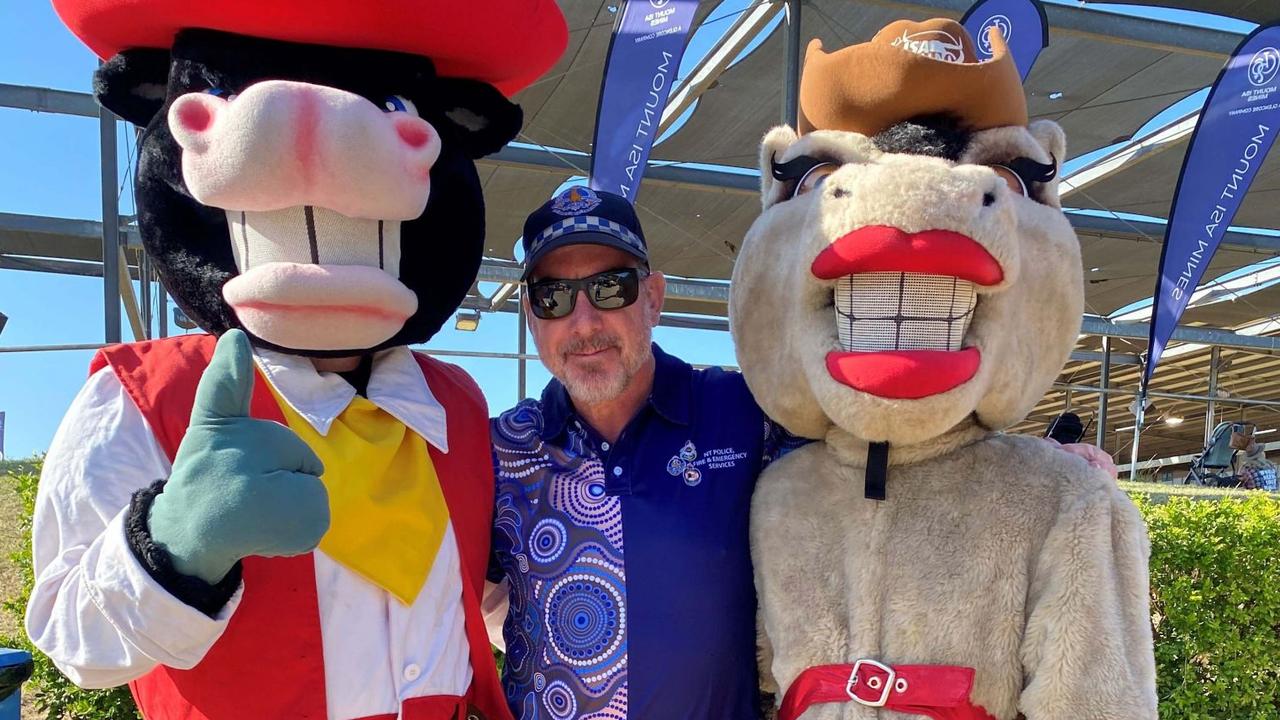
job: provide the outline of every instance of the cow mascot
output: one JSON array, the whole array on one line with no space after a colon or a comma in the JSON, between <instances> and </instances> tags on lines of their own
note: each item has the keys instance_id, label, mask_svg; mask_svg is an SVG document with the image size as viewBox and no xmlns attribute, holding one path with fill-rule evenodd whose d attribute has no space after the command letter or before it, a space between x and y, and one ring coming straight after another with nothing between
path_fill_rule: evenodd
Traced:
<instances>
[{"instance_id":1,"label":"cow mascot","mask_svg":"<svg viewBox=\"0 0 1280 720\"><path fill-rule=\"evenodd\" d=\"M1053 121L1029 122L1019 75L997 32L994 60L976 62L973 41L955 21L894 22L869 42L826 54L818 41L810 44L801 82L799 132L783 126L766 135L761 153L764 212L749 231L734 271L730 312L739 361L751 389L767 413L794 433L819 440L770 465L755 490L751 535L762 619L764 676L783 694L778 715L785 720L934 718L941 720L1146 720L1156 717L1154 662L1148 605L1147 538L1139 513L1106 473L1042 440L999 433L1023 418L1049 387L1077 339L1083 302L1079 241L1060 207L1055 178L1065 154L1063 132Z\"/></svg>"},{"instance_id":2,"label":"cow mascot","mask_svg":"<svg viewBox=\"0 0 1280 720\"><path fill-rule=\"evenodd\" d=\"M138 222L144 245L179 306L208 333L102 350L52 443L41 480L34 527L36 583L25 622L32 640L79 686L94 688L128 684L148 720L304 718L438 720L468 717L508 718L478 602L488 557L494 484L484 398L465 372L407 349L432 337L463 300L483 258L484 210L475 161L515 137L523 115L507 98L555 63L568 38L563 18L552 0L457 3L444 0L54 0L61 19L105 62L95 75L94 92L104 106L142 128L136 182Z\"/></svg>"}]
</instances>

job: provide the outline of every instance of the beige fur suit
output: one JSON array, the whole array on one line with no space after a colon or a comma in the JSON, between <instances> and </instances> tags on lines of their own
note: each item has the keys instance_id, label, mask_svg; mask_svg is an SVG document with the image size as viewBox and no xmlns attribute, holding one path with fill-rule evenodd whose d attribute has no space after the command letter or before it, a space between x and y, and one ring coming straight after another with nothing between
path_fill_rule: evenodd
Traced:
<instances>
[{"instance_id":1,"label":"beige fur suit","mask_svg":"<svg viewBox=\"0 0 1280 720\"><path fill-rule=\"evenodd\" d=\"M764 211L746 237L733 277L729 317L740 364L754 395L769 415L797 434L820 439L772 464L760 478L753 506L752 541L761 613L763 678L782 696L802 669L872 658L885 663L959 665L977 669L971 699L999 720L1146 720L1156 717L1155 676L1148 606L1147 537L1137 509L1106 474L1040 440L999 433L1025 416L1059 372L1078 334L1083 299L1079 241L1059 207L1056 180L1036 184L1028 198L1011 191L990 166L1023 156L1051 165L1065 157L1064 136L1058 125L1045 121L970 133L958 161L903 152L887 153L862 134L821 129L798 137L790 127L770 131L761 148ZM941 229L967 236L991 254L1004 273L999 283L977 287L977 301L961 345L979 350L982 359L973 377L945 391L916 398L887 398L835 380L825 358L844 349L833 299L839 280L814 277L814 259L841 236L867 226L889 226L910 233ZM794 184L774 179L770 169L801 156L820 157L831 165L823 183L793 198ZM804 720L922 718L848 702L814 705ZM863 496L869 442L889 442L886 500Z\"/></svg>"}]
</instances>

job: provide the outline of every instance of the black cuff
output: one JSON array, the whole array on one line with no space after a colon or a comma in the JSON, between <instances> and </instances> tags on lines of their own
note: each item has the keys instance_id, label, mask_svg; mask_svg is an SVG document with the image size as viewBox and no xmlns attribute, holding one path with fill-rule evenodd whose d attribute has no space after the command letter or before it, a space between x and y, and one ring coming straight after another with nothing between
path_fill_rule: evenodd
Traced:
<instances>
[{"instance_id":1,"label":"black cuff","mask_svg":"<svg viewBox=\"0 0 1280 720\"><path fill-rule=\"evenodd\" d=\"M241 565L238 561L224 578L214 585L200 578L183 574L177 571L168 552L158 545L151 536L148 521L150 510L156 496L163 492L166 480L159 480L150 486L136 491L133 495L125 522L126 537L131 551L153 579L172 595L186 604L214 619L234 594L241 582Z\"/></svg>"}]
</instances>

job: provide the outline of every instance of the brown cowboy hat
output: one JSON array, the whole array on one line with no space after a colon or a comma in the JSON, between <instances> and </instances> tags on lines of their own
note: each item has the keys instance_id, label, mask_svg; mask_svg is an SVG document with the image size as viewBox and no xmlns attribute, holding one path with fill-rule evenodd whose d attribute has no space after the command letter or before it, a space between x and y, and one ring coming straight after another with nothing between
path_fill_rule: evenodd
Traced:
<instances>
[{"instance_id":1,"label":"brown cowboy hat","mask_svg":"<svg viewBox=\"0 0 1280 720\"><path fill-rule=\"evenodd\" d=\"M972 38L958 21L942 18L921 21L899 20L883 28L871 41L827 53L816 38L808 46L799 93L799 133L822 129L849 131L871 136L912 117L944 113L952 115L971 131L1028 123L1026 102L1018 70L1001 34L993 28L989 37L994 57L982 63L977 59Z\"/></svg>"}]
</instances>

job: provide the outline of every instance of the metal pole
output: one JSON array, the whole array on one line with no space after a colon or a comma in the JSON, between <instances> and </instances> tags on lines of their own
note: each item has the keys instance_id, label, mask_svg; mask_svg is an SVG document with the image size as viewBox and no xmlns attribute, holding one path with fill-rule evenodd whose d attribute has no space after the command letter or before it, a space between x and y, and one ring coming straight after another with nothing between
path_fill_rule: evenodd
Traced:
<instances>
[{"instance_id":1,"label":"metal pole","mask_svg":"<svg viewBox=\"0 0 1280 720\"><path fill-rule=\"evenodd\" d=\"M1111 341L1109 336L1102 336L1103 358L1100 381L1099 407L1096 422L1096 446L1105 450L1105 446L1108 420L1109 394L1106 390L1110 390Z\"/></svg>"},{"instance_id":2,"label":"metal pole","mask_svg":"<svg viewBox=\"0 0 1280 720\"><path fill-rule=\"evenodd\" d=\"M1132 446L1129 481L1136 481L1137 477L1137 468L1139 453L1139 445L1145 413L1146 397L1146 388L1144 387L1139 392L1136 401L1136 407L1134 433L1134 438Z\"/></svg>"},{"instance_id":3,"label":"metal pole","mask_svg":"<svg viewBox=\"0 0 1280 720\"><path fill-rule=\"evenodd\" d=\"M526 379L527 361L525 358L527 354L527 343L526 338L527 326L527 322L523 306L517 311L518 319L518 353L520 357L518 360L518 401L522 401L526 396Z\"/></svg>"},{"instance_id":4,"label":"metal pole","mask_svg":"<svg viewBox=\"0 0 1280 720\"><path fill-rule=\"evenodd\" d=\"M1080 392L1103 393L1121 395L1136 395L1135 391L1122 388L1112 388L1104 390L1095 386L1054 382L1051 387L1060 390L1070 388ZM1242 398L1230 398L1218 397L1215 401L1219 404L1238 406L1280 407L1280 401ZM1147 390L1146 395L1147 399L1160 398L1201 402L1206 402L1209 398L1205 395L1196 395L1180 393L1172 393Z\"/></svg>"},{"instance_id":5,"label":"metal pole","mask_svg":"<svg viewBox=\"0 0 1280 720\"><path fill-rule=\"evenodd\" d=\"M104 339L107 344L121 342L121 302L119 272L119 213L117 183L116 117L103 107L99 112L100 124L101 185L102 201L102 244L104 295Z\"/></svg>"},{"instance_id":6,"label":"metal pole","mask_svg":"<svg viewBox=\"0 0 1280 720\"><path fill-rule=\"evenodd\" d=\"M158 325L158 337L163 338L168 337L168 311L167 292L162 282L157 273L157 303Z\"/></svg>"},{"instance_id":7,"label":"metal pole","mask_svg":"<svg viewBox=\"0 0 1280 720\"><path fill-rule=\"evenodd\" d=\"M785 0L785 6L787 30L784 43L785 63L785 72L783 84L783 122L793 127L797 127L798 119L798 93L800 74L801 25L800 0Z\"/></svg>"},{"instance_id":8,"label":"metal pole","mask_svg":"<svg viewBox=\"0 0 1280 720\"><path fill-rule=\"evenodd\" d=\"M1207 446L1211 438L1212 431L1216 421L1215 414L1216 409L1215 398L1218 392L1219 374L1219 368L1221 357L1221 349L1218 345L1211 348L1208 394L1209 398L1206 409L1204 436L1204 444Z\"/></svg>"},{"instance_id":9,"label":"metal pole","mask_svg":"<svg viewBox=\"0 0 1280 720\"><path fill-rule=\"evenodd\" d=\"M152 306L151 302L152 278L151 264L148 255L144 252L139 252L139 296L141 317L145 339L153 339L152 322Z\"/></svg>"}]
</instances>

